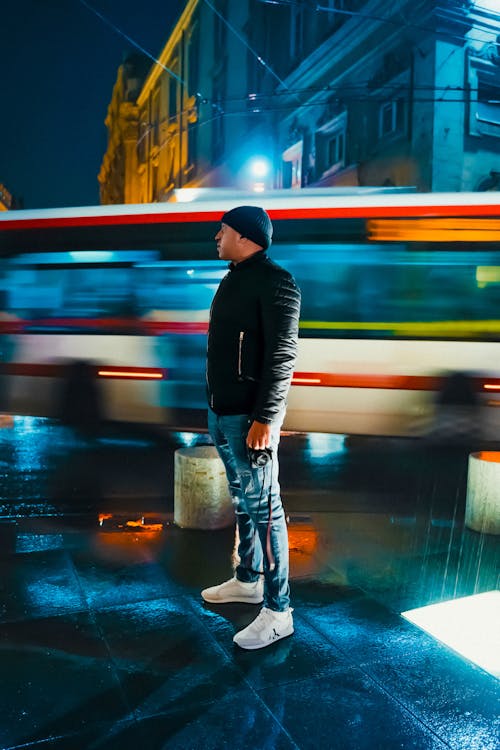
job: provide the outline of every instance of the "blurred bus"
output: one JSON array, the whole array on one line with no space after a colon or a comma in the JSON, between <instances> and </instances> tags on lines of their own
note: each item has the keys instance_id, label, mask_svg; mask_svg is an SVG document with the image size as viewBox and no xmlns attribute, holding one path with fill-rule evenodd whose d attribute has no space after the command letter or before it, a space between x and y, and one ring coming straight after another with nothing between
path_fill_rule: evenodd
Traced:
<instances>
[{"instance_id":1,"label":"blurred bus","mask_svg":"<svg viewBox=\"0 0 500 750\"><path fill-rule=\"evenodd\" d=\"M218 259L214 239L224 210L243 204L263 205L274 223L274 240L268 255L293 273L302 291L299 354L290 394L285 428L290 430L376 435L424 435L433 421L437 402L449 375L464 374L477 393L488 438L496 439L500 431L500 202L497 194L424 194L378 191L301 190L247 195L213 191L177 191L174 202L168 203L7 212L0 216L0 412L61 417L72 413L80 392L84 409L96 408L106 420L160 424L185 430L205 426L205 356L209 309L215 290L228 268Z\"/></svg>"}]
</instances>

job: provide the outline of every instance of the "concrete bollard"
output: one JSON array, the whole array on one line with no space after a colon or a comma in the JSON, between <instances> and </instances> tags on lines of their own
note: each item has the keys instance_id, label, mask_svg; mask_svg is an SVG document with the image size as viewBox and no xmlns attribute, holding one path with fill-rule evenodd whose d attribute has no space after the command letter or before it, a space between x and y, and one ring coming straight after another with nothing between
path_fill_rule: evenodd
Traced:
<instances>
[{"instance_id":1,"label":"concrete bollard","mask_svg":"<svg viewBox=\"0 0 500 750\"><path fill-rule=\"evenodd\" d=\"M466 505L465 525L470 528L481 533L500 534L500 451L482 451L469 454Z\"/></svg>"},{"instance_id":2,"label":"concrete bollard","mask_svg":"<svg viewBox=\"0 0 500 750\"><path fill-rule=\"evenodd\" d=\"M175 483L174 488L174 522L182 528L201 529L219 529L235 524L235 514L229 490L224 466L214 446L197 446L189 448L180 448L175 451L174 464Z\"/></svg>"}]
</instances>

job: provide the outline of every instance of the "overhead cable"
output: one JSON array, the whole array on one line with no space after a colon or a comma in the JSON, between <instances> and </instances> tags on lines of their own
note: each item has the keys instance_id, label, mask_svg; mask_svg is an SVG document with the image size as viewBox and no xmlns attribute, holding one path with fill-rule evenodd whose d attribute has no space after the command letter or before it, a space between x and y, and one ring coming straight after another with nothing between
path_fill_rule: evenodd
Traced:
<instances>
[{"instance_id":1,"label":"overhead cable","mask_svg":"<svg viewBox=\"0 0 500 750\"><path fill-rule=\"evenodd\" d=\"M116 33L122 37L134 47L177 80L183 85L187 84L177 73L166 66L156 57L122 30L115 24L89 3L85 0L77 0L85 7Z\"/></svg>"},{"instance_id":2,"label":"overhead cable","mask_svg":"<svg viewBox=\"0 0 500 750\"><path fill-rule=\"evenodd\" d=\"M423 26L416 23L359 11L354 11L317 4L313 7L302 0L291 2L287 0L262 0L260 1L269 4L300 8L304 10L315 11L320 11L328 14L368 19L377 21L402 28L413 28L420 31L429 32L434 34L438 33L446 38L463 40L463 36L457 33L441 30L438 31L434 28ZM480 27L484 26L486 30L491 30L491 26L474 16L474 27ZM475 37L469 35L468 38L472 41L483 42L486 40ZM450 9L446 9L446 13L454 12Z\"/></svg>"},{"instance_id":3,"label":"overhead cable","mask_svg":"<svg viewBox=\"0 0 500 750\"><path fill-rule=\"evenodd\" d=\"M205 3L212 11L227 27L252 54L257 60L279 83L282 86L286 89L288 89L287 85L262 57L255 51L244 37L229 22L214 6L209 0L204 0Z\"/></svg>"}]
</instances>

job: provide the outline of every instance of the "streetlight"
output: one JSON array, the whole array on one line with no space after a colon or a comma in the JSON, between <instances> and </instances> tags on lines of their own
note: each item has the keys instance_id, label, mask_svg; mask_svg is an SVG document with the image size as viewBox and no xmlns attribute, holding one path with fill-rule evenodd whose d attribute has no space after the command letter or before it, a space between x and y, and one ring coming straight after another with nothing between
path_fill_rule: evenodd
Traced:
<instances>
[{"instance_id":1,"label":"streetlight","mask_svg":"<svg viewBox=\"0 0 500 750\"><path fill-rule=\"evenodd\" d=\"M246 170L251 179L251 186L253 191L258 192L263 192L265 188L272 169L270 160L265 157L259 156L255 156L247 163Z\"/></svg>"}]
</instances>

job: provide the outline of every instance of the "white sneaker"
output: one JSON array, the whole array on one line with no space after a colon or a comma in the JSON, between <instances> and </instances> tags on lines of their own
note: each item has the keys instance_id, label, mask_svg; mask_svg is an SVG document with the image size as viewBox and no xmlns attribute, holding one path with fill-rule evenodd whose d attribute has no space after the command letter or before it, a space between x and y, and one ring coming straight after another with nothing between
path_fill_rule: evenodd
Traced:
<instances>
[{"instance_id":1,"label":"white sneaker","mask_svg":"<svg viewBox=\"0 0 500 750\"><path fill-rule=\"evenodd\" d=\"M233 578L219 585L205 589L200 593L204 600L211 603L219 603L240 602L245 603L258 604L263 601L263 581L260 577L256 582L243 582L234 577Z\"/></svg>"},{"instance_id":2,"label":"white sneaker","mask_svg":"<svg viewBox=\"0 0 500 750\"><path fill-rule=\"evenodd\" d=\"M233 641L239 646L244 649L253 650L263 648L281 639L291 635L294 631L292 613L294 609L290 608L283 612L277 612L264 607L252 623L233 637Z\"/></svg>"}]
</instances>

